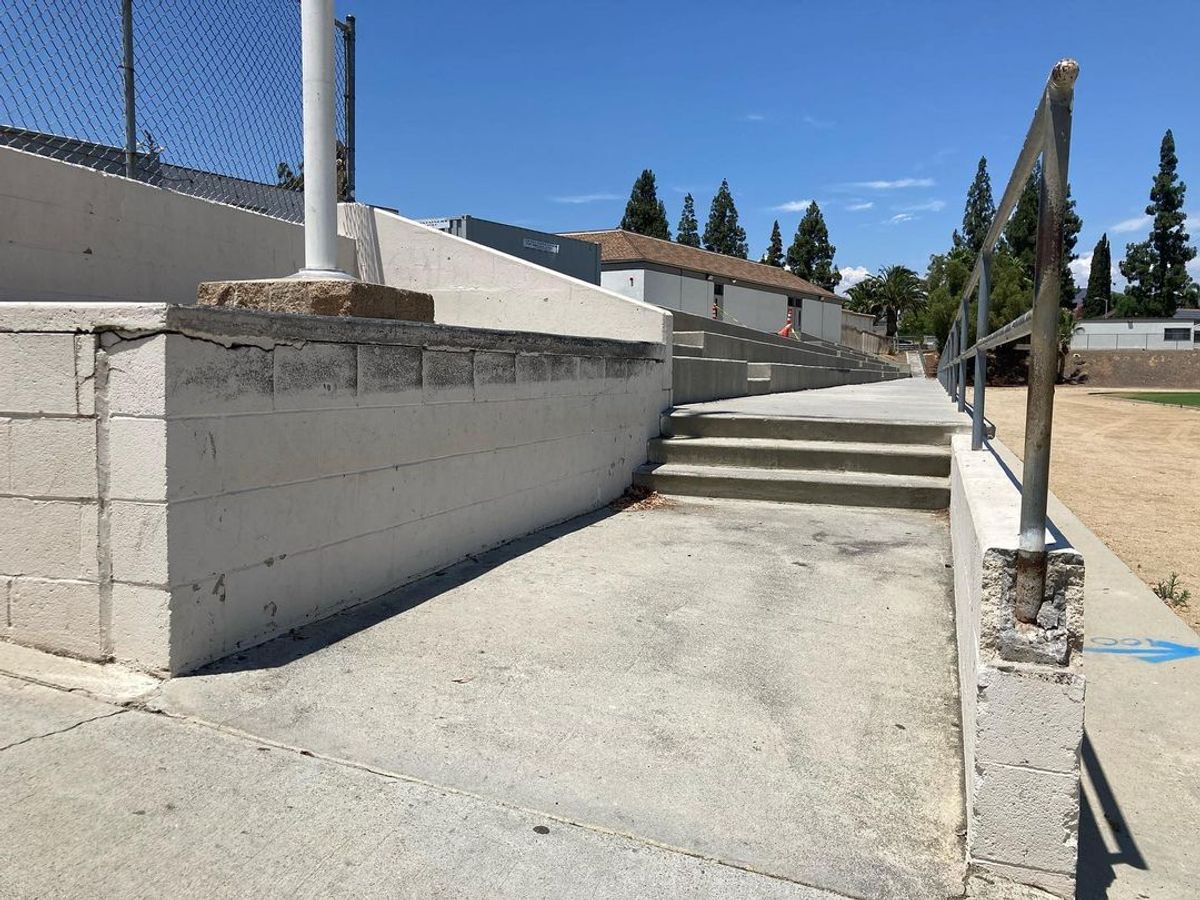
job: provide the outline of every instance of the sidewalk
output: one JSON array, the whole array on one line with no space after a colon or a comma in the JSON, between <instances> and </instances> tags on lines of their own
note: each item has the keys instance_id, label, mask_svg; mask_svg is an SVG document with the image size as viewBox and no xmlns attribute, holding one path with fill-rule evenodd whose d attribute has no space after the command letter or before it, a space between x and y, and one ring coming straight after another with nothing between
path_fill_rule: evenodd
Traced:
<instances>
[{"instance_id":1,"label":"sidewalk","mask_svg":"<svg viewBox=\"0 0 1200 900\"><path fill-rule=\"evenodd\" d=\"M128 709L11 678L0 689L0 868L15 896L226 897L600 897L931 898L963 894L962 783L948 541L944 518L932 513L740 502L672 500L664 508L596 513L451 568L391 596L152 690Z\"/></svg>"},{"instance_id":2,"label":"sidewalk","mask_svg":"<svg viewBox=\"0 0 1200 900\"><path fill-rule=\"evenodd\" d=\"M1084 799L1081 810L1078 897L1084 900L1188 899L1200 895L1200 857L1194 843L1200 827L1200 655L1169 662L1147 662L1148 656L1108 652L1114 641L1167 641L1186 647L1197 647L1196 635L1074 515L1051 494L1049 517L1082 553L1086 561L1085 613L1086 733L1083 755ZM995 450L1019 477L1022 465L1007 447L994 441Z\"/></svg>"}]
</instances>

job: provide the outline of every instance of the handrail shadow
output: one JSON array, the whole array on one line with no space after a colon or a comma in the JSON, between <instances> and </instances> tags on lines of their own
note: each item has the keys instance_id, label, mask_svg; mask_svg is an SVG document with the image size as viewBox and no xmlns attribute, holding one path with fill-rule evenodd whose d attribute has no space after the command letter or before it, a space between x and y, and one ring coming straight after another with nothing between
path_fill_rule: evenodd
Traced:
<instances>
[{"instance_id":1,"label":"handrail shadow","mask_svg":"<svg viewBox=\"0 0 1200 900\"><path fill-rule=\"evenodd\" d=\"M1082 900L1102 900L1107 897L1110 886L1116 881L1116 865L1126 865L1136 869L1149 870L1148 865L1131 833L1085 728L1081 749L1081 761L1094 790L1100 810L1093 810L1088 793L1081 788L1077 867L1077 899ZM1109 851L1100 828L1097 811L1108 824L1117 848L1115 852Z\"/></svg>"}]
</instances>

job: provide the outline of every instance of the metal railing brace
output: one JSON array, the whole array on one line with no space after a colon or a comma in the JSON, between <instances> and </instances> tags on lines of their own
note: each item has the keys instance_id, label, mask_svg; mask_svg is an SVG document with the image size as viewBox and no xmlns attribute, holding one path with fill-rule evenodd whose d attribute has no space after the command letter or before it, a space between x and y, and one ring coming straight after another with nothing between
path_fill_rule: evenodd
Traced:
<instances>
[{"instance_id":1,"label":"metal railing brace","mask_svg":"<svg viewBox=\"0 0 1200 900\"><path fill-rule=\"evenodd\" d=\"M1062 59L1053 67L1017 160L963 294L939 363L939 380L961 410L966 410L967 360L974 356L974 396L972 405L972 449L981 450L985 439L986 350L1030 336L1025 441L1014 614L1019 622L1034 623L1045 597L1046 561L1045 536L1054 392L1058 369L1057 337L1063 254L1063 224L1066 208L1073 94L1080 67L1074 59ZM1032 309L989 334L988 330L992 256L1038 158L1042 159L1035 259L1035 285ZM975 342L968 347L968 307L976 286L979 292Z\"/></svg>"}]
</instances>

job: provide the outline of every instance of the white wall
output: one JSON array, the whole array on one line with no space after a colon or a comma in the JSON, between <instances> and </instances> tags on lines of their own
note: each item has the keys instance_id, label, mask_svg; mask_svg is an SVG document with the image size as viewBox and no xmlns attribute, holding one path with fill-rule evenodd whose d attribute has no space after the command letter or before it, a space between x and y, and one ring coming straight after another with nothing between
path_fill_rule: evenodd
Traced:
<instances>
[{"instance_id":1,"label":"white wall","mask_svg":"<svg viewBox=\"0 0 1200 900\"><path fill-rule=\"evenodd\" d=\"M620 495L643 460L669 394L663 392L666 347L596 340L190 307L95 308L13 304L0 332L0 522L0 627L7 639L81 657L107 657L154 671L181 672L369 598L486 547L597 507Z\"/></svg>"},{"instance_id":2,"label":"white wall","mask_svg":"<svg viewBox=\"0 0 1200 900\"><path fill-rule=\"evenodd\" d=\"M630 298L641 301L645 300L645 271L641 269L622 270L601 271L601 287Z\"/></svg>"},{"instance_id":3,"label":"white wall","mask_svg":"<svg viewBox=\"0 0 1200 900\"><path fill-rule=\"evenodd\" d=\"M0 147L0 280L0 300L138 301L195 303L197 284L206 281L286 276L303 266L303 229L299 225L6 147ZM339 245L341 266L353 273L355 264L353 243L343 239Z\"/></svg>"},{"instance_id":4,"label":"white wall","mask_svg":"<svg viewBox=\"0 0 1200 900\"><path fill-rule=\"evenodd\" d=\"M1191 350L1196 348L1193 331L1186 340L1164 340L1165 328L1194 330L1194 323L1187 320L1154 319L1150 320L1089 320L1077 323L1070 346L1073 351L1090 350Z\"/></svg>"},{"instance_id":5,"label":"white wall","mask_svg":"<svg viewBox=\"0 0 1200 900\"><path fill-rule=\"evenodd\" d=\"M357 238L359 275L367 281L427 292L435 298L435 322L448 325L669 343L670 316L654 306L414 222L390 212L358 204L341 204L338 212L340 233Z\"/></svg>"},{"instance_id":6,"label":"white wall","mask_svg":"<svg viewBox=\"0 0 1200 900\"><path fill-rule=\"evenodd\" d=\"M802 301L801 321L800 325L802 332L835 343L841 343L841 322L842 310L840 304L833 302L825 302L806 297Z\"/></svg>"},{"instance_id":7,"label":"white wall","mask_svg":"<svg viewBox=\"0 0 1200 900\"><path fill-rule=\"evenodd\" d=\"M787 296L740 285L725 284L722 304L723 320L764 331L774 333L783 328L787 321Z\"/></svg>"}]
</instances>

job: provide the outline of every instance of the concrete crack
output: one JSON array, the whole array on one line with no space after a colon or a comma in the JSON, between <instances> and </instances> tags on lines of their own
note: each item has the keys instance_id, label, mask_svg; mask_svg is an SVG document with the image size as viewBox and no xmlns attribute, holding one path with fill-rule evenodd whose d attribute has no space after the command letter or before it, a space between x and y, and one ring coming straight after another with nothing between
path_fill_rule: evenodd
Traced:
<instances>
[{"instance_id":1,"label":"concrete crack","mask_svg":"<svg viewBox=\"0 0 1200 900\"><path fill-rule=\"evenodd\" d=\"M103 719L110 718L128 712L128 709L118 709L111 712L91 717L72 724L63 728L48 732L31 736L0 747L0 753L22 745L67 733L83 725Z\"/></svg>"},{"instance_id":2,"label":"concrete crack","mask_svg":"<svg viewBox=\"0 0 1200 900\"><path fill-rule=\"evenodd\" d=\"M206 728L248 743L270 747L345 768L353 769L391 780L417 785L451 795L469 798L496 807L535 816L597 834L629 840L648 847L782 882L824 892L831 896L848 900L870 900L864 897L828 887L799 880L788 876L659 841L647 836L618 830L596 823L575 820L558 813L533 808L463 789L428 781L418 777L327 754L267 738L226 725L187 715L179 715L162 709L145 706L143 701L137 701L134 707L144 712Z\"/></svg>"}]
</instances>

